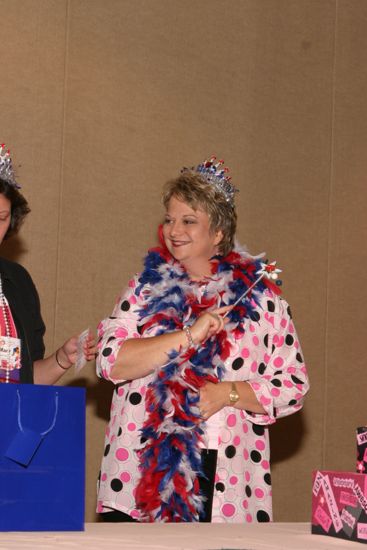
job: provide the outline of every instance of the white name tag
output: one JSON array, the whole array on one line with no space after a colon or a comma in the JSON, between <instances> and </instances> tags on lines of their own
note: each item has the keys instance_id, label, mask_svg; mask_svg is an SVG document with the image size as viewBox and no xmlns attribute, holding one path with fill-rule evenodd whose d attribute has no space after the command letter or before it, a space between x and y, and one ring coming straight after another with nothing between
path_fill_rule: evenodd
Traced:
<instances>
[{"instance_id":1,"label":"white name tag","mask_svg":"<svg viewBox=\"0 0 367 550\"><path fill-rule=\"evenodd\" d=\"M0 336L0 368L6 370L12 370L21 368L21 343L20 339L11 337L4 336Z\"/></svg>"}]
</instances>

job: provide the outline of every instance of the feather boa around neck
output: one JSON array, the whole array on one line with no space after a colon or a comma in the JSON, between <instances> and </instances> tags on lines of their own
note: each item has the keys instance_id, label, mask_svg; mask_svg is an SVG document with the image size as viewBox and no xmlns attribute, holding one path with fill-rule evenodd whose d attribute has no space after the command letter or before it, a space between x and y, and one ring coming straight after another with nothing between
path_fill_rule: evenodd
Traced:
<instances>
[{"instance_id":1,"label":"feather boa around neck","mask_svg":"<svg viewBox=\"0 0 367 550\"><path fill-rule=\"evenodd\" d=\"M228 314L229 321L220 333L204 342L200 347L169 353L170 362L155 371L154 378L148 386L146 396L146 418L142 430L143 447L138 451L141 475L135 494L137 506L141 513L143 522L185 522L198 521L203 508L203 496L200 495L198 477L203 475L201 463L199 444L203 435L203 426L198 407L199 390L205 382L210 381L215 383L221 380L225 362L230 352L230 335L236 339L243 335L245 318L258 319L256 309L261 295L267 287L279 294L279 288L267 279L262 279L243 301ZM144 270L140 277L137 292L144 296L144 305L140 312L140 325L142 334L153 328L155 335L182 329L184 324L192 324L203 311L234 303L256 279L256 272L260 267L260 262L239 251L234 251L225 257L217 257L212 260L212 276L201 284L192 282L184 268L163 247L150 250L146 258Z\"/></svg>"}]
</instances>

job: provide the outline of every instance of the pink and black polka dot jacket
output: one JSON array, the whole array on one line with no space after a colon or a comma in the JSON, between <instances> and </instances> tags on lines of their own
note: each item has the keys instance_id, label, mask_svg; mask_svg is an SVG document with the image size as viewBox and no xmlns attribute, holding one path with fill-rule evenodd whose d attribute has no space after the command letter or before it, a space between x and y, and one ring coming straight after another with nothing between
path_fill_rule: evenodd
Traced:
<instances>
[{"instance_id":1,"label":"pink and black polka dot jacket","mask_svg":"<svg viewBox=\"0 0 367 550\"><path fill-rule=\"evenodd\" d=\"M256 315L246 321L245 332L240 340L233 340L231 353L226 363L224 380L248 381L267 414L254 414L228 406L219 412L218 456L212 514L212 522L260 522L272 520L272 496L268 427L277 419L300 410L309 385L302 353L288 305L285 301L267 290L262 296ZM98 485L98 512L119 510L139 520L139 512L135 507L134 492L139 477L138 460L135 450L141 446L140 432L145 416L144 396L152 375L132 381L111 379L111 370L120 347L126 339L141 337L137 330L138 312L142 298L137 292L138 276L130 281L127 289L118 300L111 316L99 323L99 353L97 361L97 372L99 376L112 381L115 385L111 408L110 420L105 434L105 448Z\"/></svg>"}]
</instances>

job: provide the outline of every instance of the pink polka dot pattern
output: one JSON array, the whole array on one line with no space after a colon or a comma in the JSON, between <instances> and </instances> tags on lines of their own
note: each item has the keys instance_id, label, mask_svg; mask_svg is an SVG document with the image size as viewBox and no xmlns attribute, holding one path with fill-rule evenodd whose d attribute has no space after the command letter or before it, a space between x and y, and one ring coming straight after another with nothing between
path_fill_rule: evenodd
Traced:
<instances>
[{"instance_id":1,"label":"pink polka dot pattern","mask_svg":"<svg viewBox=\"0 0 367 550\"><path fill-rule=\"evenodd\" d=\"M125 328L121 327L118 327L115 332L115 336L119 338L126 338L128 334L128 332Z\"/></svg>"},{"instance_id":2,"label":"pink polka dot pattern","mask_svg":"<svg viewBox=\"0 0 367 550\"><path fill-rule=\"evenodd\" d=\"M274 366L277 368L281 368L283 366L284 362L284 360L280 357L279 356L274 359Z\"/></svg>"},{"instance_id":3,"label":"pink polka dot pattern","mask_svg":"<svg viewBox=\"0 0 367 550\"><path fill-rule=\"evenodd\" d=\"M125 461L129 458L129 453L126 449L122 448L118 448L116 452L116 458L120 461L124 462Z\"/></svg>"},{"instance_id":4,"label":"pink polka dot pattern","mask_svg":"<svg viewBox=\"0 0 367 550\"><path fill-rule=\"evenodd\" d=\"M232 517L235 513L236 510L234 505L229 503L222 506L222 512L225 517Z\"/></svg>"},{"instance_id":5,"label":"pink polka dot pattern","mask_svg":"<svg viewBox=\"0 0 367 550\"><path fill-rule=\"evenodd\" d=\"M131 475L127 472L122 472L120 475L120 477L121 481L125 482L125 483L130 481L131 477Z\"/></svg>"},{"instance_id":6,"label":"pink polka dot pattern","mask_svg":"<svg viewBox=\"0 0 367 550\"><path fill-rule=\"evenodd\" d=\"M218 419L218 454L212 517L215 522L244 522L267 521L272 519L271 504L271 488L269 439L267 427L277 418L295 411L302 406L303 397L308 387L307 376L298 339L285 302L268 291L260 298L260 306L257 310L258 320L247 323L245 333L232 343L229 357L225 362L224 381L248 381L266 412L261 414L226 406L220 411ZM105 433L105 446L100 475L97 509L100 513L113 506L139 520L140 515L135 506L135 490L139 477L139 464L136 449L141 447L140 430L145 418L145 403L146 389L153 377L149 376L131 382L122 380L113 394L110 424ZM137 294L138 277L130 281L127 291L123 293L117 302L111 316L101 322L97 328L100 339L97 366L98 375L110 380L111 370L119 350L127 338L141 338L138 328L138 310L142 304L142 296ZM154 335L154 328L148 335Z\"/></svg>"},{"instance_id":7,"label":"pink polka dot pattern","mask_svg":"<svg viewBox=\"0 0 367 550\"><path fill-rule=\"evenodd\" d=\"M227 419L227 425L230 427L232 427L236 425L236 415L234 414L230 414Z\"/></svg>"}]
</instances>

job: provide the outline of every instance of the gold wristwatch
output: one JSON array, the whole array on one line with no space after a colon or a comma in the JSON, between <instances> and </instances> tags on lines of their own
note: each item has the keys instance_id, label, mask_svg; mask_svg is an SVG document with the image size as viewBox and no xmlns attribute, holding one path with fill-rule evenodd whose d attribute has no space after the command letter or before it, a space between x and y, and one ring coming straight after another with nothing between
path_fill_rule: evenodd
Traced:
<instances>
[{"instance_id":1,"label":"gold wristwatch","mask_svg":"<svg viewBox=\"0 0 367 550\"><path fill-rule=\"evenodd\" d=\"M232 382L231 385L231 390L229 394L229 397L230 405L234 405L240 398L240 397L237 391L235 382Z\"/></svg>"}]
</instances>

